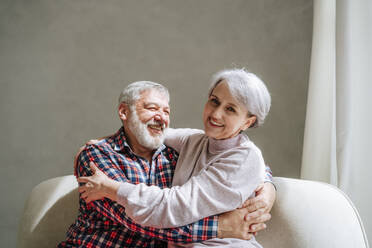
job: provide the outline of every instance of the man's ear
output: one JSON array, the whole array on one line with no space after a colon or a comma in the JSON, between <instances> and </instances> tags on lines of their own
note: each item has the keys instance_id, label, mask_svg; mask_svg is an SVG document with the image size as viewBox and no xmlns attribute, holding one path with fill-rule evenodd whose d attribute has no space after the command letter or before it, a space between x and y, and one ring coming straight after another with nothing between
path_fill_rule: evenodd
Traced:
<instances>
[{"instance_id":1,"label":"man's ear","mask_svg":"<svg viewBox=\"0 0 372 248\"><path fill-rule=\"evenodd\" d=\"M244 125L242 130L244 131L245 130L251 126L256 122L257 118L255 115L251 115L253 116L248 117L246 122L245 125Z\"/></svg>"},{"instance_id":2,"label":"man's ear","mask_svg":"<svg viewBox=\"0 0 372 248\"><path fill-rule=\"evenodd\" d=\"M127 120L129 112L129 108L127 104L123 103L121 103L118 108L118 112L119 118L123 121Z\"/></svg>"}]
</instances>

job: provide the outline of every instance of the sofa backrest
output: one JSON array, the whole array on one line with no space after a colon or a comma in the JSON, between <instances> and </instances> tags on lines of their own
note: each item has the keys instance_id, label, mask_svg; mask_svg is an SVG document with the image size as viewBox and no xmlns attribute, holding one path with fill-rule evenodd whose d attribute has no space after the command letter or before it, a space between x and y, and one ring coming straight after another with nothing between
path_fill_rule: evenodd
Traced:
<instances>
[{"instance_id":1,"label":"sofa backrest","mask_svg":"<svg viewBox=\"0 0 372 248\"><path fill-rule=\"evenodd\" d=\"M78 185L75 177L71 175L50 179L43 182L36 186L32 191L25 205L23 216L22 215L18 236L18 247L23 248L27 248L56 247L58 243L66 238L66 232L69 226L73 223L77 216L78 210L78 198L79 198L77 189Z\"/></svg>"},{"instance_id":2,"label":"sofa backrest","mask_svg":"<svg viewBox=\"0 0 372 248\"><path fill-rule=\"evenodd\" d=\"M258 234L257 239L264 247L309 248L315 247L320 248L364 248L368 247L368 241L361 220L355 207L346 195L337 188L329 184L313 181L294 179L275 177L274 181L277 187L277 199L272 210L272 218L267 224L268 228Z\"/></svg>"},{"instance_id":3,"label":"sofa backrest","mask_svg":"<svg viewBox=\"0 0 372 248\"><path fill-rule=\"evenodd\" d=\"M267 224L268 228L258 234L257 239L264 247L287 248L337 248L368 248L368 242L358 213L350 200L338 189L328 184L310 181L294 179L275 177L274 181L277 187L277 199L272 212L272 218ZM19 248L30 248L55 247L60 241L64 240L67 229L73 223L77 216L78 206L78 200L77 183L75 177L71 175L48 180L35 187L26 203L19 230L18 243Z\"/></svg>"}]
</instances>

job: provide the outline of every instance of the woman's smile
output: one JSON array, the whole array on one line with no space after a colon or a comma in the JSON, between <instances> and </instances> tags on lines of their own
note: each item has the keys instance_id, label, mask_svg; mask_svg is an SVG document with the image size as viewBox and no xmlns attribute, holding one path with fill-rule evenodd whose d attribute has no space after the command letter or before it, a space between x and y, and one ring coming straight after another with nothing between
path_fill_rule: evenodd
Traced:
<instances>
[{"instance_id":1,"label":"woman's smile","mask_svg":"<svg viewBox=\"0 0 372 248\"><path fill-rule=\"evenodd\" d=\"M205 134L211 138L220 139L227 139L236 136L241 130L245 130L250 124L248 116L248 110L238 101L231 95L230 90L224 79L214 88L205 106L204 110L203 119L205 130Z\"/></svg>"},{"instance_id":2,"label":"woman's smile","mask_svg":"<svg viewBox=\"0 0 372 248\"><path fill-rule=\"evenodd\" d=\"M224 125L219 123L216 121L214 121L211 117L207 118L209 119L209 124L213 127L223 127Z\"/></svg>"}]
</instances>

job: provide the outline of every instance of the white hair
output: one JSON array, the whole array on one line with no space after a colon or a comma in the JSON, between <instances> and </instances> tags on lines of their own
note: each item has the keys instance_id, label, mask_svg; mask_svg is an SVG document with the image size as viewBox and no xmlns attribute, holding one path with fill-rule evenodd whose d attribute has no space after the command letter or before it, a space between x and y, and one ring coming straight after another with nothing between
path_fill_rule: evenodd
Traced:
<instances>
[{"instance_id":1,"label":"white hair","mask_svg":"<svg viewBox=\"0 0 372 248\"><path fill-rule=\"evenodd\" d=\"M128 127L135 136L137 140L141 145L145 147L153 150L158 148L163 144L165 136L164 133L166 132L166 128L165 124L162 124L164 130L161 134L154 137L149 134L148 128L147 130L148 125L152 125L157 124L157 122L153 120L151 120L146 123L145 124L140 121L136 110L134 106L132 104L130 107L131 114L131 118L128 118Z\"/></svg>"},{"instance_id":2,"label":"white hair","mask_svg":"<svg viewBox=\"0 0 372 248\"><path fill-rule=\"evenodd\" d=\"M235 99L243 104L251 115L255 115L257 119L255 123L250 127L257 127L262 125L270 109L271 103L271 97L263 81L254 74L248 72L243 69L231 69L227 70L224 70L216 73L213 77L212 83L209 90L209 96L211 95L213 90L221 81L225 80L232 95Z\"/></svg>"},{"instance_id":3,"label":"white hair","mask_svg":"<svg viewBox=\"0 0 372 248\"><path fill-rule=\"evenodd\" d=\"M169 102L169 93L167 88L162 85L161 84L149 81L137 81L139 82L134 82L128 85L121 93L119 97L119 106L121 103L125 103L129 105L133 105L140 97L141 93L148 90L156 90L159 92L163 93L168 100Z\"/></svg>"}]
</instances>

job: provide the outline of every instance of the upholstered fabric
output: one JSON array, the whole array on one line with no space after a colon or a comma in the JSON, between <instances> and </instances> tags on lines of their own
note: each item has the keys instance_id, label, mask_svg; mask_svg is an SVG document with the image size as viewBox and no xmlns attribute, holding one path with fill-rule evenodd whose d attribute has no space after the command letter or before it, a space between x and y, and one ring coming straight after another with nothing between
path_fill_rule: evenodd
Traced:
<instances>
[{"instance_id":1,"label":"upholstered fabric","mask_svg":"<svg viewBox=\"0 0 372 248\"><path fill-rule=\"evenodd\" d=\"M274 180L277 187L277 199L272 211L272 218L266 230L259 233L257 239L264 247L303 248L363 248L368 247L368 241L360 218L357 211L352 203L344 193L332 185L313 181L302 180L276 177Z\"/></svg>"},{"instance_id":2,"label":"upholstered fabric","mask_svg":"<svg viewBox=\"0 0 372 248\"><path fill-rule=\"evenodd\" d=\"M272 218L266 230L259 233L257 239L264 247L303 248L329 248L333 247L342 248L356 247L361 248L367 248L368 244L362 223L356 210L350 200L338 189L328 184L310 181L275 177L274 181L277 186L277 201L272 211ZM26 204L20 225L18 239L18 247L22 248L26 247L30 248L53 247L65 238L65 233L69 225L72 224L77 215L78 205L78 199L77 184L74 176L64 176L45 181L34 188Z\"/></svg>"},{"instance_id":3,"label":"upholstered fabric","mask_svg":"<svg viewBox=\"0 0 372 248\"><path fill-rule=\"evenodd\" d=\"M18 247L40 248L45 247L55 247L61 241L65 239L67 229L73 222L77 216L78 212L78 193L77 189L78 185L76 179L73 175L50 179L43 182L36 186L32 191L26 203L19 229L18 238Z\"/></svg>"}]
</instances>

